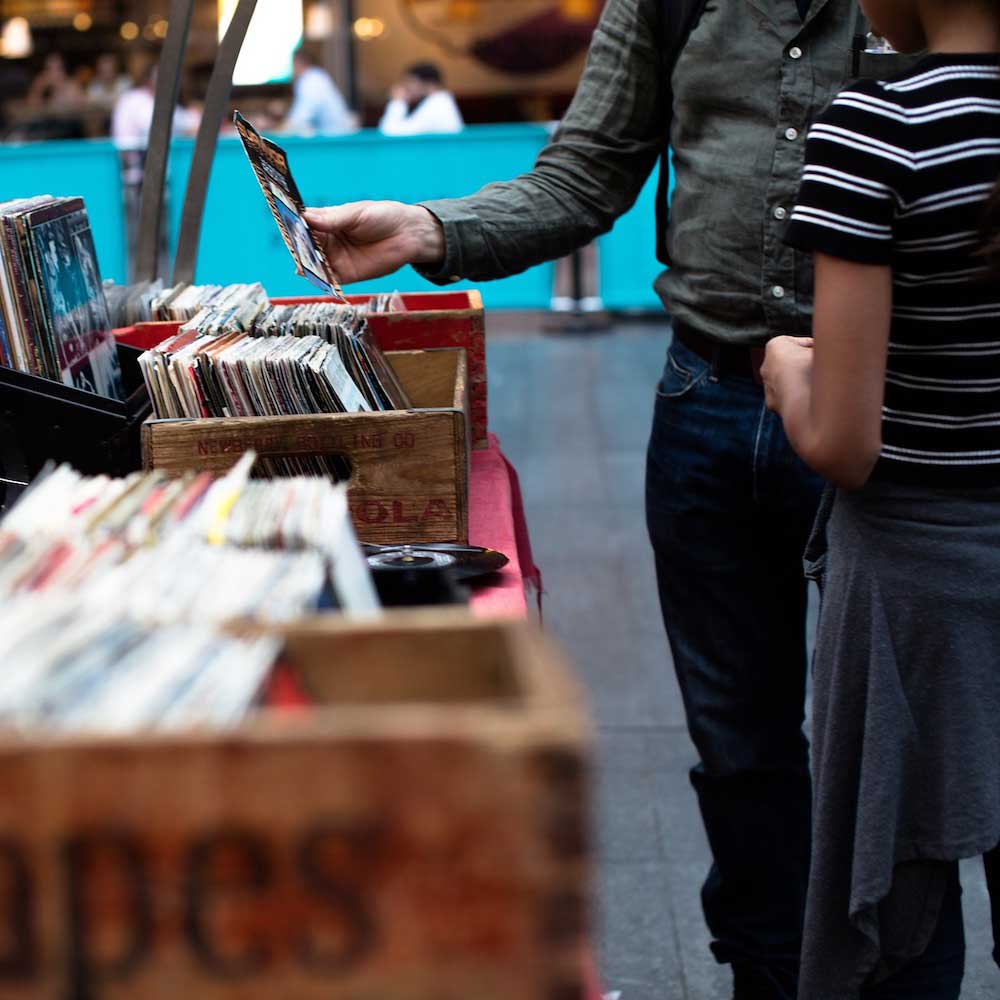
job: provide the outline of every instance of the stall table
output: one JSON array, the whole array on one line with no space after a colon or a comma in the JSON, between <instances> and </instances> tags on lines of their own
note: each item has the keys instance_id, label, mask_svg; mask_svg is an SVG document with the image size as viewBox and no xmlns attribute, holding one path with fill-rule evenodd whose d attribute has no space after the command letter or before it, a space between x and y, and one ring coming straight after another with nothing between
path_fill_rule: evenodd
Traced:
<instances>
[{"instance_id":1,"label":"stall table","mask_svg":"<svg viewBox=\"0 0 1000 1000\"><path fill-rule=\"evenodd\" d=\"M469 526L470 544L486 547L504 553L510 560L507 567L473 592L471 607L474 614L483 617L524 617L529 613L529 602L536 602L540 606L541 588L540 574L533 561L529 536L517 474L505 457L495 436L490 434L488 449L472 452L469 481Z\"/></svg>"},{"instance_id":2,"label":"stall table","mask_svg":"<svg viewBox=\"0 0 1000 1000\"><path fill-rule=\"evenodd\" d=\"M529 533L517 473L503 455L498 439L491 433L487 450L473 452L470 473L470 543L494 549L509 556L510 564L492 580L474 591L471 603L473 613L480 616L526 616L534 605L541 609L542 583L540 573L533 560ZM602 994L592 962L586 961L587 981L585 1000L602 1000Z\"/></svg>"},{"instance_id":3,"label":"stall table","mask_svg":"<svg viewBox=\"0 0 1000 1000\"><path fill-rule=\"evenodd\" d=\"M540 609L542 589L540 573L534 564L518 478L515 470L506 459L495 436L490 434L488 449L472 452L469 484L470 490L469 505L470 543L494 549L507 555L511 561L504 569L474 590L471 600L472 613L482 617L526 617L534 606ZM302 697L287 675L278 675L269 694L271 703L289 707L302 704ZM585 961L587 985L584 1000L601 1000L602 995L592 963L589 958Z\"/></svg>"}]
</instances>

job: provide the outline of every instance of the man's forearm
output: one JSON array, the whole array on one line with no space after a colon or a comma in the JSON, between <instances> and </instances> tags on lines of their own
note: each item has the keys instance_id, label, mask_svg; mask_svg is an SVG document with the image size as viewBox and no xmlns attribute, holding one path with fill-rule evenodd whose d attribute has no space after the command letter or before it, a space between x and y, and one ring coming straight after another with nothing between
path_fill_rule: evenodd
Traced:
<instances>
[{"instance_id":1,"label":"man's forearm","mask_svg":"<svg viewBox=\"0 0 1000 1000\"><path fill-rule=\"evenodd\" d=\"M611 228L615 219L632 205L666 141L665 85L661 73L652 0L609 0L593 40L586 68L572 105L552 142L542 152L533 170L512 181L492 184L471 197L421 203L440 221L446 243L439 267L424 264L424 274L442 283L457 277L484 280L512 275L543 261L558 258Z\"/></svg>"}]
</instances>

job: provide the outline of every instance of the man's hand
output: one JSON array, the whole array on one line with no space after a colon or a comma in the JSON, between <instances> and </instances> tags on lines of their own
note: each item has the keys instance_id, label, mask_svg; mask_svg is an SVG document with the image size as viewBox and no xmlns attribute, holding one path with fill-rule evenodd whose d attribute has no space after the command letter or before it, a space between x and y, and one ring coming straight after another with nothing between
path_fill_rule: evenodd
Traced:
<instances>
[{"instance_id":1,"label":"man's hand","mask_svg":"<svg viewBox=\"0 0 1000 1000\"><path fill-rule=\"evenodd\" d=\"M764 384L766 403L769 409L785 416L788 409L801 401L803 396L808 397L811 380L814 355L812 338L781 336L773 339L768 343L764 363L761 368L761 377Z\"/></svg>"},{"instance_id":2,"label":"man's hand","mask_svg":"<svg viewBox=\"0 0 1000 1000\"><path fill-rule=\"evenodd\" d=\"M408 264L440 266L444 258L445 244L443 228L434 215L424 208L396 202L378 202L367 201L326 208L306 209L305 219L324 247L331 265L344 284L385 276Z\"/></svg>"}]
</instances>

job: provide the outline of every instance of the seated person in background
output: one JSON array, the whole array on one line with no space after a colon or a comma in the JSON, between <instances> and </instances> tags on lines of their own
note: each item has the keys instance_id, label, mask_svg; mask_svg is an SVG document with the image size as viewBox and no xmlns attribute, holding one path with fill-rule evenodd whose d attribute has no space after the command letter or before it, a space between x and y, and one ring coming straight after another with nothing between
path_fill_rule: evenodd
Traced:
<instances>
[{"instance_id":1,"label":"seated person in background","mask_svg":"<svg viewBox=\"0 0 1000 1000\"><path fill-rule=\"evenodd\" d=\"M439 68L431 63L418 63L407 70L400 81L393 89L390 100L379 125L380 130L387 135L409 135L439 133L456 133L463 129L464 123L461 113L452 94L445 88L442 74Z\"/></svg>"},{"instance_id":2,"label":"seated person in background","mask_svg":"<svg viewBox=\"0 0 1000 1000\"><path fill-rule=\"evenodd\" d=\"M86 91L88 99L96 103L109 106L113 106L122 93L129 89L131 82L128 76L120 72L118 57L113 53L103 53L96 60L93 74Z\"/></svg>"},{"instance_id":3,"label":"seated person in background","mask_svg":"<svg viewBox=\"0 0 1000 1000\"><path fill-rule=\"evenodd\" d=\"M329 73L318 65L313 57L305 50L300 48L293 55L293 102L281 130L301 134L342 134L356 129L356 121Z\"/></svg>"},{"instance_id":4,"label":"seated person in background","mask_svg":"<svg viewBox=\"0 0 1000 1000\"><path fill-rule=\"evenodd\" d=\"M78 82L68 73L63 56L55 51L46 56L42 69L32 82L27 97L28 104L34 108L44 108L48 110L60 110L79 105L84 97Z\"/></svg>"},{"instance_id":5,"label":"seated person in background","mask_svg":"<svg viewBox=\"0 0 1000 1000\"><path fill-rule=\"evenodd\" d=\"M112 139L119 149L143 149L147 146L154 113L157 67L155 62L149 62L141 69L135 86L123 92L116 102L112 115L111 130ZM174 115L173 129L175 135L193 135L197 130L201 115L197 111L177 108Z\"/></svg>"}]
</instances>

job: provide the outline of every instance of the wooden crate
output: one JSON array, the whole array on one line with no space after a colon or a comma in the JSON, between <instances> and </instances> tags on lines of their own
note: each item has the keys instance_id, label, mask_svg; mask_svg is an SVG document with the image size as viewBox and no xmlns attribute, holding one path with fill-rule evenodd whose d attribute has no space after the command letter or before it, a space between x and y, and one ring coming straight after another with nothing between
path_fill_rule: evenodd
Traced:
<instances>
[{"instance_id":1,"label":"wooden crate","mask_svg":"<svg viewBox=\"0 0 1000 1000\"><path fill-rule=\"evenodd\" d=\"M5 1000L486 1000L579 1000L588 893L588 738L578 698L563 661L541 636L522 625L412 616L368 627L315 620L287 630L287 658L324 704L291 716L268 713L231 734L124 738L5 738L0 743L0 863L4 925L0 994Z\"/></svg>"},{"instance_id":2,"label":"wooden crate","mask_svg":"<svg viewBox=\"0 0 1000 1000\"><path fill-rule=\"evenodd\" d=\"M143 426L143 457L145 466L179 474L192 469L219 473L231 468L245 451L252 449L262 456L343 455L351 462L350 504L355 526L362 540L376 543L468 541L468 414L465 354L459 349L388 353L389 358L416 409L380 413L210 419L150 420Z\"/></svg>"},{"instance_id":3,"label":"wooden crate","mask_svg":"<svg viewBox=\"0 0 1000 1000\"><path fill-rule=\"evenodd\" d=\"M402 294L406 312L369 315L368 322L383 350L390 351L448 347L464 349L467 353L470 399L470 423L473 449L488 448L488 395L485 344L485 315L481 294L474 290ZM272 300L277 304L294 304L325 300L313 298L279 298ZM371 295L349 295L348 299L356 305L370 301Z\"/></svg>"}]
</instances>

